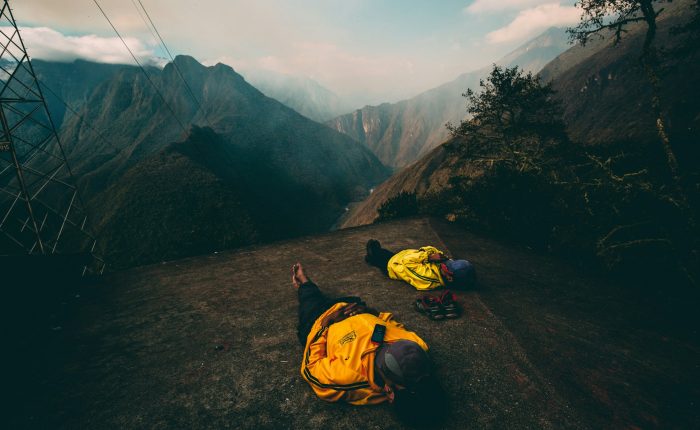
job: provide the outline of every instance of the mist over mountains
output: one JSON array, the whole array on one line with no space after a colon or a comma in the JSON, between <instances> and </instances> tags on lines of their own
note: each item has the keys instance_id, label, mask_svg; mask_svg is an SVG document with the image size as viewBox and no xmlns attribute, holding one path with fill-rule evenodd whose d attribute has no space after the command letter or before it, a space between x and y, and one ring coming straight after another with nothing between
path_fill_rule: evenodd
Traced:
<instances>
[{"instance_id":1,"label":"mist over mountains","mask_svg":"<svg viewBox=\"0 0 700 430\"><path fill-rule=\"evenodd\" d=\"M396 169L407 165L424 155L447 139L449 134L445 126L447 122L458 122L465 117L465 100L461 95L469 88L476 88L481 80L488 74L490 66L475 71L464 73L452 81L422 93L410 99L391 104L387 103L376 106L367 106L336 118L327 122L329 126L352 137L368 146L379 158L383 163ZM495 63L502 65L512 66L516 65L527 71L537 72L547 63L569 47L564 30L559 28L552 28L520 47Z\"/></svg>"},{"instance_id":2,"label":"mist over mountains","mask_svg":"<svg viewBox=\"0 0 700 430\"><path fill-rule=\"evenodd\" d=\"M250 83L266 95L277 100L305 116L318 122L322 123L351 110L352 106L330 90L324 87L317 82L308 78L271 72L258 71L251 73L248 79Z\"/></svg>"}]
</instances>

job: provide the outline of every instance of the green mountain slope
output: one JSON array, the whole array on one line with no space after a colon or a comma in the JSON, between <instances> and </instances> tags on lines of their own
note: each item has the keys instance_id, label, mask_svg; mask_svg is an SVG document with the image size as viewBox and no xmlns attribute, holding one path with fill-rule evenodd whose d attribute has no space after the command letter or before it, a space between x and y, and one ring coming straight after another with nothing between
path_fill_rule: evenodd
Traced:
<instances>
[{"instance_id":1,"label":"green mountain slope","mask_svg":"<svg viewBox=\"0 0 700 430\"><path fill-rule=\"evenodd\" d=\"M266 158L253 151L236 147L209 129L194 128L185 141L171 145L131 167L109 188L98 196L96 205L104 215L100 226L101 240L100 245L114 268L172 259L260 242L290 237L321 230L321 226L330 225L341 208L338 204L328 208L329 199L268 164Z\"/></svg>"},{"instance_id":2,"label":"green mountain slope","mask_svg":"<svg viewBox=\"0 0 700 430\"><path fill-rule=\"evenodd\" d=\"M149 76L159 91L154 89L140 70L129 66L112 69L102 82L94 76L81 88L66 91L77 94L72 100L86 99L79 116L66 115L61 128L61 137L68 157L101 238L100 245L121 266L192 254L247 243L278 239L302 233L324 231L331 226L347 202L364 198L368 189L388 177L388 169L364 146L344 135L311 120L258 91L227 65L205 67L190 57L180 56L174 60L202 106L196 106L171 63L162 70L148 69ZM60 65L44 75L57 77L46 81L55 89L66 83L58 69L71 67ZM167 100L173 111L163 104L160 95ZM212 128L206 133L196 126Z\"/></svg>"},{"instance_id":3,"label":"green mountain slope","mask_svg":"<svg viewBox=\"0 0 700 430\"><path fill-rule=\"evenodd\" d=\"M131 66L97 63L81 60L76 60L70 63L53 62L36 59L31 61L39 82L47 86L42 87L50 112L51 118L59 129L67 119L72 115L63 104L64 100L72 109L81 109L96 87L124 69L135 69ZM56 99L57 94L62 100Z\"/></svg>"},{"instance_id":4,"label":"green mountain slope","mask_svg":"<svg viewBox=\"0 0 700 430\"><path fill-rule=\"evenodd\" d=\"M153 71L150 76L165 100L173 107L174 115L163 104L158 94L139 71L132 69L124 70L98 87L93 93L82 112L83 120L74 117L65 123L62 135L64 141L71 143L66 150L78 173L87 177L85 187L90 196L102 190L123 174L125 170L147 156L184 137L190 123L202 126L210 126L225 139L241 148L253 149L267 156L269 164L320 191L331 191L337 194L339 200L354 197L385 177L387 171L368 149L349 138L303 116L259 92L229 67L221 64L206 68L190 57L179 56L175 60L202 106L201 111L187 93L172 64L167 65L161 72ZM101 130L108 138L108 143L98 137L93 129Z\"/></svg>"}]
</instances>

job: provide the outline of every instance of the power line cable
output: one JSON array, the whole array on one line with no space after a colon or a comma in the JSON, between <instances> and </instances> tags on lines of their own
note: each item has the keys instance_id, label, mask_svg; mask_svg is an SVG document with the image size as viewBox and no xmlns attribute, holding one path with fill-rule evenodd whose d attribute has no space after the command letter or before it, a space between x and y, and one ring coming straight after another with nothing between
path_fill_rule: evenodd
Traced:
<instances>
[{"instance_id":1,"label":"power line cable","mask_svg":"<svg viewBox=\"0 0 700 430\"><path fill-rule=\"evenodd\" d=\"M124 40L116 28L100 5L97 0L93 0L97 7L108 22L121 41L134 60L155 90L172 115L178 123L182 129L183 133L187 134L187 131L182 123L175 114L174 110L166 100L150 78L148 74ZM202 156L206 155L202 148L198 145L194 145L194 147L198 153ZM168 54L171 55L160 36L158 37L163 43ZM189 87L183 77L183 82ZM177 65L172 61L178 71ZM144 7L144 11L147 15L147 12ZM191 95L193 93L190 88ZM210 123L210 128L213 128ZM195 96L195 101L197 101Z\"/></svg>"},{"instance_id":2,"label":"power line cable","mask_svg":"<svg viewBox=\"0 0 700 430\"><path fill-rule=\"evenodd\" d=\"M176 70L179 76L185 85L190 95L195 102L197 106L197 112L201 111L209 127L213 129L213 127L209 120L200 103L189 84L185 79L179 67L175 61L174 58L157 28L150 15L143 4L141 0L137 0L142 9L151 25L157 36L164 48ZM132 0L133 4L134 0Z\"/></svg>"},{"instance_id":3,"label":"power line cable","mask_svg":"<svg viewBox=\"0 0 700 430\"><path fill-rule=\"evenodd\" d=\"M187 129L180 120L175 113L173 109L170 105L166 100L158 88L152 80L146 71L132 51L126 43L123 38L107 15L100 5L97 0L92 0L96 5L102 14L108 22L121 41L134 60L141 70L148 81L153 87L158 95L182 129L185 134L187 133Z\"/></svg>"},{"instance_id":4,"label":"power line cable","mask_svg":"<svg viewBox=\"0 0 700 430\"><path fill-rule=\"evenodd\" d=\"M44 82L37 79L37 82L57 99L73 114L79 118L84 121L84 123L90 130L94 132L106 143L119 153L120 150L115 143L105 137L103 133L98 130L90 125L81 114L74 109L54 91Z\"/></svg>"},{"instance_id":5,"label":"power line cable","mask_svg":"<svg viewBox=\"0 0 700 430\"><path fill-rule=\"evenodd\" d=\"M153 30L149 24L141 10L137 5L135 1L136 0L131 0L132 4L136 10L144 24L148 29L153 38L154 41L158 39L158 37Z\"/></svg>"}]
</instances>

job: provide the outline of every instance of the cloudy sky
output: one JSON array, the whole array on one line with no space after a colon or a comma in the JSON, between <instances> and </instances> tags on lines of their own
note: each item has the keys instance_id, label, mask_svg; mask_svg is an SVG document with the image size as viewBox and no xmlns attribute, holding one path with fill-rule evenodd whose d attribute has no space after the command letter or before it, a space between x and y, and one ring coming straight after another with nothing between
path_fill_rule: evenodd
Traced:
<instances>
[{"instance_id":1,"label":"cloudy sky","mask_svg":"<svg viewBox=\"0 0 700 430\"><path fill-rule=\"evenodd\" d=\"M226 63L245 75L263 70L310 77L340 95L371 103L399 100L451 80L460 74L491 63L524 42L552 26L568 26L576 23L579 15L571 0L200 0L140 0L173 54L189 54L205 64ZM12 2L15 17L23 29L22 34L33 58L67 61L79 58L105 62L133 64L132 59L92 0L22 0ZM138 0L97 0L137 56L144 62L155 62L154 58L166 56L146 24Z\"/></svg>"}]
</instances>

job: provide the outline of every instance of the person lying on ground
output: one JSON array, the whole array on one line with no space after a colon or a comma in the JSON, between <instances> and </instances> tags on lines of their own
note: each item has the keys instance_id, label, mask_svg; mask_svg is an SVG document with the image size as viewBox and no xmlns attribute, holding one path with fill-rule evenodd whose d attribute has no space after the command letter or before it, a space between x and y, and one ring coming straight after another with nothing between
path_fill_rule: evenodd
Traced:
<instances>
[{"instance_id":1,"label":"person lying on ground","mask_svg":"<svg viewBox=\"0 0 700 430\"><path fill-rule=\"evenodd\" d=\"M292 268L292 285L297 288L299 303L298 337L304 348L301 370L302 378L306 380L319 398L331 402L343 401L355 405L371 405L386 402L393 403L400 419L416 421L429 418L424 416L426 411L432 411L430 415L445 408L444 394L435 377L431 360L428 354L428 345L416 334L394 320L392 314L387 312L378 312L368 306L358 297L329 298L307 277L301 264L297 263Z\"/></svg>"},{"instance_id":2,"label":"person lying on ground","mask_svg":"<svg viewBox=\"0 0 700 430\"><path fill-rule=\"evenodd\" d=\"M402 280L408 283L418 290L431 290L441 287L445 287L458 289L473 286L476 280L476 274L473 266L468 260L457 260L449 259L443 252L432 246L425 246L418 249L406 249L396 253L381 247L380 242L371 238L366 245L365 261L369 264L379 268L383 274L393 279Z\"/></svg>"}]
</instances>

